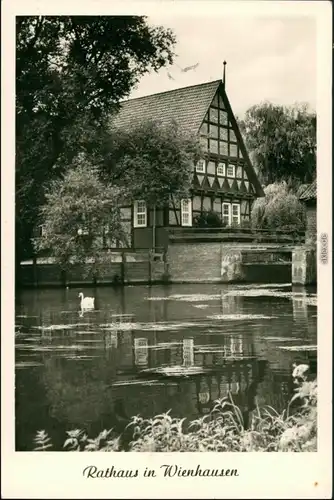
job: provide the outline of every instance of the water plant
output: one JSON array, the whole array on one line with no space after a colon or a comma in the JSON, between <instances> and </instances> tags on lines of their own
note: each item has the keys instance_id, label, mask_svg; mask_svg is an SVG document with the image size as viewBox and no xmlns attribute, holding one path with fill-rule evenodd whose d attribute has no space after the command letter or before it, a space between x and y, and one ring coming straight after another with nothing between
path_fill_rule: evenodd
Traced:
<instances>
[{"instance_id":1,"label":"water plant","mask_svg":"<svg viewBox=\"0 0 334 500\"><path fill-rule=\"evenodd\" d=\"M77 429L68 432L63 447L64 451L122 451L145 452L216 452L220 451L233 452L273 452L305 452L317 450L317 380L307 381L307 370L303 369L294 369L294 379L296 390L287 407L280 413L270 406L258 407L253 411L248 426L245 425L243 415L239 407L235 405L231 393L225 398L216 401L210 413L189 423L186 418L176 418L171 416L169 411L148 419L137 415L132 418L121 435L116 435L112 429L103 431L94 439L89 438L84 431ZM44 451L51 448L51 439L43 429L36 434L34 451Z\"/></svg>"}]
</instances>

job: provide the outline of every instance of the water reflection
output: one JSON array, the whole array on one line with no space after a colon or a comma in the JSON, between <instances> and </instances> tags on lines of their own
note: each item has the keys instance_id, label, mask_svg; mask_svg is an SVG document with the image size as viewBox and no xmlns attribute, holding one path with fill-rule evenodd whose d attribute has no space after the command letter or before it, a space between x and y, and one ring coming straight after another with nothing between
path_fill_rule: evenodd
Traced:
<instances>
[{"instance_id":1,"label":"water reflection","mask_svg":"<svg viewBox=\"0 0 334 500\"><path fill-rule=\"evenodd\" d=\"M316 343L316 307L310 299L310 292L305 290L292 291L290 287L277 295L266 290L264 295L257 295L247 286L243 295L241 287L204 285L153 287L100 288L87 291L87 295L94 296L96 308L79 317L78 290L25 291L20 295L16 311L20 332L16 338L16 407L17 449L29 450L36 429L49 429L56 443L61 446L65 430L79 427L96 434L104 427L122 430L132 415L139 414L147 417L172 409L172 414L192 419L209 412L216 399L226 396L230 390L236 404L240 406L246 423L257 402L283 409L292 393L291 369L293 361L311 363L311 372L316 372L316 351L290 350L288 348Z\"/></svg>"}]
</instances>

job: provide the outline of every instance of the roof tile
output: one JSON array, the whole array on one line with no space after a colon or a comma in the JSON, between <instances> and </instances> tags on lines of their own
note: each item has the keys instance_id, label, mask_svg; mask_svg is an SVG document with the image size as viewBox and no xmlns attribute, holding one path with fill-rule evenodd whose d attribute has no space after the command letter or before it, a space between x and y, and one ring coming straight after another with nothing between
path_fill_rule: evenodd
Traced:
<instances>
[{"instance_id":1,"label":"roof tile","mask_svg":"<svg viewBox=\"0 0 334 500\"><path fill-rule=\"evenodd\" d=\"M316 179L314 182L309 185L308 186L301 194L299 199L303 201L307 201L312 200L317 198L317 190Z\"/></svg>"},{"instance_id":2,"label":"roof tile","mask_svg":"<svg viewBox=\"0 0 334 500\"><path fill-rule=\"evenodd\" d=\"M121 102L121 107L118 114L113 119L113 124L117 127L130 127L134 123L143 122L147 120L160 120L163 122L168 122L175 120L182 129L190 133L197 133L221 80L214 81L155 94L129 100Z\"/></svg>"}]
</instances>

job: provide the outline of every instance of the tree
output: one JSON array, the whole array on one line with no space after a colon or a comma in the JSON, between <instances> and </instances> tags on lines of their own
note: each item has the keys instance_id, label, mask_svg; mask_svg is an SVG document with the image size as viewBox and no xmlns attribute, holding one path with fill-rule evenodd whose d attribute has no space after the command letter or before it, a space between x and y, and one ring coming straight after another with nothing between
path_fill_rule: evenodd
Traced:
<instances>
[{"instance_id":1,"label":"tree","mask_svg":"<svg viewBox=\"0 0 334 500\"><path fill-rule=\"evenodd\" d=\"M281 182L268 185L264 188L265 196L257 199L254 203L251 214L251 220L253 228L264 229L270 229L302 231L305 230L305 208L294 193L288 187L287 182Z\"/></svg>"},{"instance_id":2,"label":"tree","mask_svg":"<svg viewBox=\"0 0 334 500\"><path fill-rule=\"evenodd\" d=\"M301 183L307 183L312 182L316 175L316 114L308 109L307 105L297 105L289 107L274 105L270 103L264 103L254 106L247 110L244 120L239 121L240 127L243 134L255 168L264 184L269 184L286 180L291 186L297 186Z\"/></svg>"},{"instance_id":3,"label":"tree","mask_svg":"<svg viewBox=\"0 0 334 500\"><path fill-rule=\"evenodd\" d=\"M111 132L112 142L108 145L109 151L105 155L102 168L104 175L117 185L125 186L127 197L132 200L139 199L145 200L149 206L154 208L166 206L171 200L175 202L183 198L188 198L192 183L194 164L203 156L198 138L181 130L176 122L162 123L158 121L149 120L135 125L128 130L112 128Z\"/></svg>"},{"instance_id":4,"label":"tree","mask_svg":"<svg viewBox=\"0 0 334 500\"><path fill-rule=\"evenodd\" d=\"M57 264L64 270L73 264L80 264L85 263L85 269L89 272L103 269L106 256L103 246L103 238L106 230L114 238L122 240L124 236L120 219L119 207L121 203L122 193L118 188L102 182L97 171L83 155L79 155L60 179L53 180L46 191L46 202L40 210L40 222L43 226L43 232L41 237L34 240L37 252L46 251L54 258Z\"/></svg>"},{"instance_id":5,"label":"tree","mask_svg":"<svg viewBox=\"0 0 334 500\"><path fill-rule=\"evenodd\" d=\"M37 221L39 208L44 202L44 187L50 180L58 178L79 152L84 151L94 156L98 151L107 127L106 123L111 113L117 110L119 101L129 94L142 75L152 69L156 71L173 60L174 35L169 29L149 26L145 17L131 16L27 16L17 17L16 88L16 255L18 261L32 252L31 242L32 230Z\"/></svg>"}]
</instances>

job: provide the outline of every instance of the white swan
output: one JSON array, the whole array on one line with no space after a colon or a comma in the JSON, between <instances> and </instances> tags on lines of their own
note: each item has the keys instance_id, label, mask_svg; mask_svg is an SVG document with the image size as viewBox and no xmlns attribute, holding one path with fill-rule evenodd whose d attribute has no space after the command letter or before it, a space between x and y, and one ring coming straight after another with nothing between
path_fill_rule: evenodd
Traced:
<instances>
[{"instance_id":1,"label":"white swan","mask_svg":"<svg viewBox=\"0 0 334 500\"><path fill-rule=\"evenodd\" d=\"M83 310L90 309L94 309L94 304L95 298L93 297L84 297L84 295L81 291L81 293L79 293L79 297L81 300L81 309Z\"/></svg>"}]
</instances>

